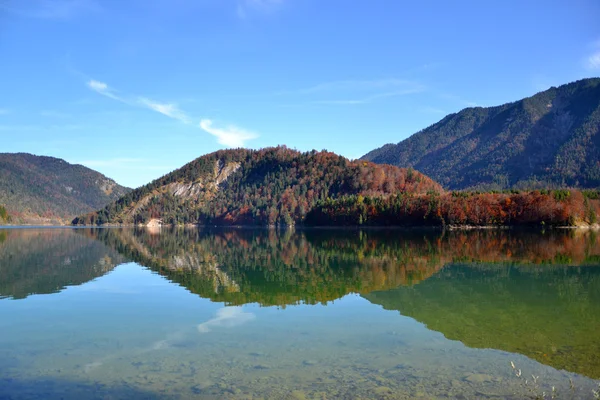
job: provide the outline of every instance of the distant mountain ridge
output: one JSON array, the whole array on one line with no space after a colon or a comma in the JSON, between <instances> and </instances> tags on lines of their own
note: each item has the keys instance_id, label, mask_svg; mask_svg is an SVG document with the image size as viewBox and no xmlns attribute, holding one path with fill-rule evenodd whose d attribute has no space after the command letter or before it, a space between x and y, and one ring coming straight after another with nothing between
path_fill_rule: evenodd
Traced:
<instances>
[{"instance_id":1,"label":"distant mountain ridge","mask_svg":"<svg viewBox=\"0 0 600 400\"><path fill-rule=\"evenodd\" d=\"M388 164L406 168L411 167L425 174L449 189L477 188L482 189L501 189L506 188L563 186L595 188L600 186L600 78L590 78L552 88L525 99L495 107L481 107L467 108L457 113L448 115L440 121L396 144L389 144L365 154L362 159L382 164Z\"/></svg>"},{"instance_id":2,"label":"distant mountain ridge","mask_svg":"<svg viewBox=\"0 0 600 400\"><path fill-rule=\"evenodd\" d=\"M24 153L0 153L0 203L7 211L12 223L34 223L47 222L51 223L68 222L76 215L100 208L130 191L130 189L119 185L113 180L93 170L83 166L70 164L61 159Z\"/></svg>"}]
</instances>

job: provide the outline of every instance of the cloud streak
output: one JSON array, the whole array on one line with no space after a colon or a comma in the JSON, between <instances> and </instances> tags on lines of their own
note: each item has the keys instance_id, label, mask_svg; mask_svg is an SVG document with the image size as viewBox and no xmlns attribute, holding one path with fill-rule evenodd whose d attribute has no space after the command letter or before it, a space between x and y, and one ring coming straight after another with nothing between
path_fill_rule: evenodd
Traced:
<instances>
[{"instance_id":1,"label":"cloud streak","mask_svg":"<svg viewBox=\"0 0 600 400\"><path fill-rule=\"evenodd\" d=\"M139 102L150 109L166 116L180 121L189 125L190 119L184 112L180 110L176 104L168 103L162 103L156 102L146 98L141 97L143 98L139 98Z\"/></svg>"},{"instance_id":2,"label":"cloud streak","mask_svg":"<svg viewBox=\"0 0 600 400\"><path fill-rule=\"evenodd\" d=\"M586 59L586 67L591 70L600 70L600 50L598 50L598 51L591 55Z\"/></svg>"},{"instance_id":3,"label":"cloud streak","mask_svg":"<svg viewBox=\"0 0 600 400\"><path fill-rule=\"evenodd\" d=\"M600 39L596 40L596 41L589 43L588 47L591 52L584 58L583 62L583 66L587 69L593 71L600 70Z\"/></svg>"},{"instance_id":4,"label":"cloud streak","mask_svg":"<svg viewBox=\"0 0 600 400\"><path fill-rule=\"evenodd\" d=\"M129 104L130 102L121 97L117 95L115 91L106 84L106 83L91 79L87 82L87 86L92 90L102 95L115 100L125 103Z\"/></svg>"},{"instance_id":5,"label":"cloud streak","mask_svg":"<svg viewBox=\"0 0 600 400\"><path fill-rule=\"evenodd\" d=\"M175 104L156 101L142 96L126 96L121 94L104 82L92 79L87 82L88 88L99 94L114 100L133 106L146 108L187 125L192 125L192 118ZM257 134L232 125L221 128L214 127L212 119L201 119L199 127L206 132L216 137L219 144L230 147L244 147L246 141L257 138Z\"/></svg>"},{"instance_id":6,"label":"cloud streak","mask_svg":"<svg viewBox=\"0 0 600 400\"><path fill-rule=\"evenodd\" d=\"M239 147L243 147L245 142L248 140L254 139L258 137L255 133L230 125L224 128L218 128L213 126L213 121L209 119L204 119L199 124L200 128L217 138L218 143L228 147L238 148Z\"/></svg>"}]
</instances>

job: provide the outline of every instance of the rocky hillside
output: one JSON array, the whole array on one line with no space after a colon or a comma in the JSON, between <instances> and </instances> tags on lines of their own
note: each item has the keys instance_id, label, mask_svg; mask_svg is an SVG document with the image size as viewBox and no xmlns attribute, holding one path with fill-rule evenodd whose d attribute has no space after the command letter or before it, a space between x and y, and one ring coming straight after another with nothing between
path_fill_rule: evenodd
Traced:
<instances>
[{"instance_id":1,"label":"rocky hillside","mask_svg":"<svg viewBox=\"0 0 600 400\"><path fill-rule=\"evenodd\" d=\"M374 162L414 168L431 177L448 189L476 188L480 189L535 188L562 186L593 188L600 187L600 78L591 78L552 88L525 99L495 107L473 107L447 116L437 123L396 144L389 144L365 154L362 159Z\"/></svg>"},{"instance_id":2,"label":"rocky hillside","mask_svg":"<svg viewBox=\"0 0 600 400\"><path fill-rule=\"evenodd\" d=\"M385 165L378 165L364 161L354 162L332 153L315 151L303 153L283 147L258 150L237 149L220 151L200 157L179 169L127 194L99 211L76 218L73 224L183 224L192 223L230 225L234 224L275 225L291 225L302 223L307 214L318 202L346 195L360 194L375 196L384 196L395 193L406 192L418 194L430 191L442 191L441 186L418 172Z\"/></svg>"},{"instance_id":3,"label":"rocky hillside","mask_svg":"<svg viewBox=\"0 0 600 400\"><path fill-rule=\"evenodd\" d=\"M120 186L116 182L97 172L81 165L72 165L61 159L22 153L0 153L0 204L7 210L7 218L1 218L6 222L10 217L11 223L53 223L68 222L76 215L98 209L128 193L130 189Z\"/></svg>"}]
</instances>

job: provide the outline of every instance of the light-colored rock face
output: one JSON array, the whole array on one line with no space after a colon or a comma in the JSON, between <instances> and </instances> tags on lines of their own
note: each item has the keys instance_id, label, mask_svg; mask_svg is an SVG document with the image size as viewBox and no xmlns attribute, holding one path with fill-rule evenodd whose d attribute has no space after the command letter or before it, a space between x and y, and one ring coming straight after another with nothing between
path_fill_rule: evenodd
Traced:
<instances>
[{"instance_id":1,"label":"light-colored rock face","mask_svg":"<svg viewBox=\"0 0 600 400\"><path fill-rule=\"evenodd\" d=\"M197 198L201 196L205 191L205 186L202 182L186 183L178 182L174 182L166 186L166 190L171 194L178 197L185 198Z\"/></svg>"},{"instance_id":2,"label":"light-colored rock face","mask_svg":"<svg viewBox=\"0 0 600 400\"><path fill-rule=\"evenodd\" d=\"M232 162L225 164L221 159L215 162L213 177L206 179L200 179L192 183L174 182L166 186L166 190L172 195L186 199L199 199L212 194L218 190L220 185L226 181L229 177L232 174L240 168L240 163Z\"/></svg>"},{"instance_id":3,"label":"light-colored rock face","mask_svg":"<svg viewBox=\"0 0 600 400\"><path fill-rule=\"evenodd\" d=\"M224 166L223 160L218 160L215 165L215 182L217 186L226 181L230 175L237 171L240 167L240 162L231 162Z\"/></svg>"},{"instance_id":4,"label":"light-colored rock face","mask_svg":"<svg viewBox=\"0 0 600 400\"><path fill-rule=\"evenodd\" d=\"M241 164L238 162L232 162L226 163L222 160L216 160L214 167L212 176L205 176L192 182L173 182L165 186L156 189L132 205L128 210L123 213L123 221L127 222L131 222L139 211L146 207L152 198L163 195L167 193L183 200L191 200L198 204L211 199L217 192L222 184L226 182L230 176L240 168ZM146 226L160 226L151 221Z\"/></svg>"}]
</instances>

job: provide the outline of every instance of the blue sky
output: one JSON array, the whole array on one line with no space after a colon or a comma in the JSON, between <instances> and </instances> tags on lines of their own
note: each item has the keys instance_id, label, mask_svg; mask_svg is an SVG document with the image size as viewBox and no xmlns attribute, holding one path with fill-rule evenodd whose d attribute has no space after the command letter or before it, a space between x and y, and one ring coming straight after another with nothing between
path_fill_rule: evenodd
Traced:
<instances>
[{"instance_id":1,"label":"blue sky","mask_svg":"<svg viewBox=\"0 0 600 400\"><path fill-rule=\"evenodd\" d=\"M50 155L94 168L125 185L137 187L202 155L221 148L241 146L255 148L283 144L299 150L326 149L354 159L386 143L397 142L451 113L469 106L491 106L519 99L549 87L600 74L600 3L596 0L528 1L280 0L0 0L0 151Z\"/></svg>"}]
</instances>

